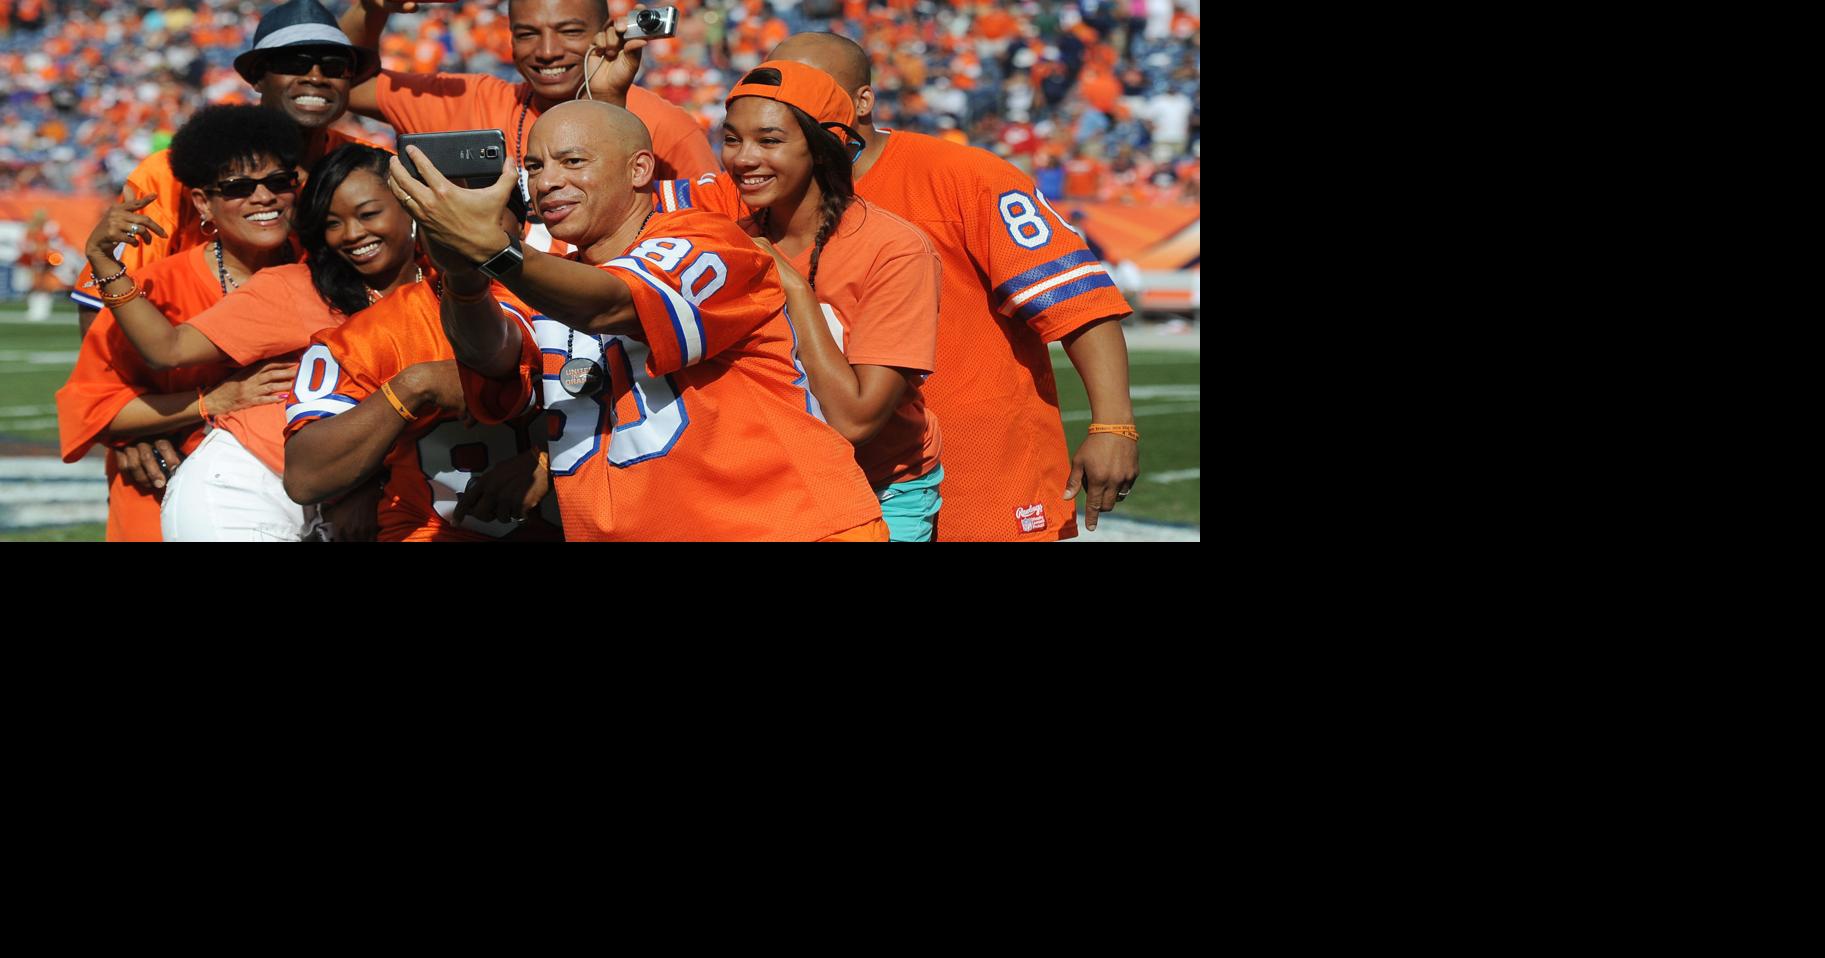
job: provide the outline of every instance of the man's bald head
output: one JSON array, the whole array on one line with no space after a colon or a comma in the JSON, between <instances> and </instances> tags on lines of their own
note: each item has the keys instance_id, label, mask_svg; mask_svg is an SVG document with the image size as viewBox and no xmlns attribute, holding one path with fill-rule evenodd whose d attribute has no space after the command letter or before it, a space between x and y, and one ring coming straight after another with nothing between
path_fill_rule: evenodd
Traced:
<instances>
[{"instance_id":1,"label":"man's bald head","mask_svg":"<svg viewBox=\"0 0 1825 958\"><path fill-rule=\"evenodd\" d=\"M639 150L652 151L650 133L639 118L627 110L601 101L574 100L561 103L543 113L533 126L535 131L546 124L557 124L573 130L586 142L601 145L606 153L612 148L619 155L628 155Z\"/></svg>"},{"instance_id":2,"label":"man's bald head","mask_svg":"<svg viewBox=\"0 0 1825 958\"><path fill-rule=\"evenodd\" d=\"M611 241L631 223L635 232L642 212L652 209L650 190L654 166L649 133L640 120L625 109L597 101L565 101L546 110L532 126L524 165L535 204L551 236L596 255L595 244L615 245Z\"/></svg>"},{"instance_id":3,"label":"man's bald head","mask_svg":"<svg viewBox=\"0 0 1825 958\"><path fill-rule=\"evenodd\" d=\"M832 33L813 32L797 34L790 37L774 49L768 59L799 62L827 73L854 96L859 88L872 85L871 64L865 51L852 40Z\"/></svg>"}]
</instances>

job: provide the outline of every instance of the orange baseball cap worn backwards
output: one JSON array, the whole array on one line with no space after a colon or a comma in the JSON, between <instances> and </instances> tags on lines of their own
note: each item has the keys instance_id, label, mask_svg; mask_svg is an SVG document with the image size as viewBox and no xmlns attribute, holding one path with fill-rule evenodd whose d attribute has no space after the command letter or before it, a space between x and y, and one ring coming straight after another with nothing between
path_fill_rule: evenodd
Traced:
<instances>
[{"instance_id":1,"label":"orange baseball cap worn backwards","mask_svg":"<svg viewBox=\"0 0 1825 958\"><path fill-rule=\"evenodd\" d=\"M739 83L731 89L725 100L725 107L738 97L751 96L773 99L802 110L820 124L836 123L852 128L856 119L853 101L831 76L817 69L797 62L773 60L760 63L754 70L773 69L781 75L781 84ZM846 131L832 130L841 139L849 139ZM753 74L753 69L743 77Z\"/></svg>"}]
</instances>

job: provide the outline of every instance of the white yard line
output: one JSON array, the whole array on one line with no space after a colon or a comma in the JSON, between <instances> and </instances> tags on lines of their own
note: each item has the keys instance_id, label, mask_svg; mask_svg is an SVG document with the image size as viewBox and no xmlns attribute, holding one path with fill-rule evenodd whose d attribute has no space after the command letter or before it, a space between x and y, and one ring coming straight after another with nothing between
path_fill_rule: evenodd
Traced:
<instances>
[{"instance_id":1,"label":"white yard line","mask_svg":"<svg viewBox=\"0 0 1825 958\"><path fill-rule=\"evenodd\" d=\"M1201 468L1195 467L1193 468L1167 471L1154 474L1142 473L1140 480L1160 483L1175 483L1183 481L1201 479Z\"/></svg>"},{"instance_id":2,"label":"white yard line","mask_svg":"<svg viewBox=\"0 0 1825 958\"><path fill-rule=\"evenodd\" d=\"M77 351L58 352L44 351L0 350L0 363L22 363L30 365L59 365L70 366L75 363L79 355Z\"/></svg>"},{"instance_id":3,"label":"white yard line","mask_svg":"<svg viewBox=\"0 0 1825 958\"><path fill-rule=\"evenodd\" d=\"M74 463L65 463L54 457L0 457L0 481L32 480L53 481L105 479L105 456L94 455Z\"/></svg>"},{"instance_id":4,"label":"white yard line","mask_svg":"<svg viewBox=\"0 0 1825 958\"><path fill-rule=\"evenodd\" d=\"M1134 417L1170 415L1201 411L1201 403L1164 404L1148 406L1134 406L1133 411ZM1092 413L1086 409L1062 413L1062 419L1066 422L1089 421Z\"/></svg>"}]
</instances>

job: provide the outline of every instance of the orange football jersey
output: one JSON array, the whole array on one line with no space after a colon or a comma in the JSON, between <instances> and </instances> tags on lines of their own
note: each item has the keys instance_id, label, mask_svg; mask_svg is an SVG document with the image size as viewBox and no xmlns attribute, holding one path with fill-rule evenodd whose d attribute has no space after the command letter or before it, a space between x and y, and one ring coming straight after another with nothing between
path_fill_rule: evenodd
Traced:
<instances>
[{"instance_id":1,"label":"orange football jersey","mask_svg":"<svg viewBox=\"0 0 1825 958\"><path fill-rule=\"evenodd\" d=\"M836 345L852 364L880 365L929 374L935 367L941 267L928 236L905 220L858 198L845 213L820 256L815 292ZM875 489L925 475L939 464L941 442L938 418L926 408L920 384L910 382L889 420L874 437L853 451ZM722 213L751 230L751 213L727 172L661 183L657 190L662 210L695 207ZM811 276L811 248L790 260L800 275Z\"/></svg>"},{"instance_id":2,"label":"orange football jersey","mask_svg":"<svg viewBox=\"0 0 1825 958\"><path fill-rule=\"evenodd\" d=\"M552 496L545 499L546 519L531 515L524 521L482 521L466 515L459 526L450 520L468 482L494 465L531 449L524 419L511 423L466 425L461 415L439 412L408 425L383 462L388 474L379 507L379 541L491 541L504 538L558 539ZM304 354L286 416L286 438L313 422L352 409L391 378L416 363L455 359L439 319L439 302L429 282L411 284L360 312L340 326L319 331Z\"/></svg>"},{"instance_id":3,"label":"orange football jersey","mask_svg":"<svg viewBox=\"0 0 1825 958\"><path fill-rule=\"evenodd\" d=\"M548 449L567 540L816 540L878 520L882 513L846 441L813 414L773 262L725 216L687 209L653 214L626 254L599 265L631 289L642 332L630 336L584 334L540 315L523 317L521 365L513 379L490 379L464 367L464 389L471 411L484 421L503 421L541 400L546 410ZM594 395L572 396L560 384L560 369L575 358L597 363L606 380Z\"/></svg>"},{"instance_id":4,"label":"orange football jersey","mask_svg":"<svg viewBox=\"0 0 1825 958\"><path fill-rule=\"evenodd\" d=\"M856 183L857 194L921 227L931 238L944 267L936 367L924 386L925 400L944 427L942 508L935 536L941 540L1050 540L1077 535L1073 504L1062 497L1071 466L1047 344L1097 320L1125 315L1131 310L1081 238L1050 207L1028 176L986 151L914 133L882 131L888 137L884 152Z\"/></svg>"},{"instance_id":5,"label":"orange football jersey","mask_svg":"<svg viewBox=\"0 0 1825 958\"><path fill-rule=\"evenodd\" d=\"M150 368L115 320L111 310L103 309L83 340L78 359L66 384L56 394L62 458L68 463L80 460L130 401L143 394L190 393L213 386L232 374L233 366L224 363L156 371ZM154 263L136 273L145 297L176 326L224 299L212 264L205 262L200 246ZM111 452L108 459L109 501L106 541L161 541L159 499L130 485L117 471ZM170 437L181 453L188 455L204 438L200 421Z\"/></svg>"},{"instance_id":6,"label":"orange football jersey","mask_svg":"<svg viewBox=\"0 0 1825 958\"><path fill-rule=\"evenodd\" d=\"M191 198L189 189L181 184L171 170L167 150L159 150L148 156L130 173L120 199L141 198L149 194L156 196L156 200L138 212L157 222L169 235L163 238L149 231L140 246L119 245L114 252L115 257L135 276L139 276L142 267L188 248L201 245L206 241L199 215ZM84 266L70 298L83 308L99 310L104 306L90 283L94 277L85 257ZM375 145L332 128L327 132L326 154L346 144Z\"/></svg>"}]
</instances>

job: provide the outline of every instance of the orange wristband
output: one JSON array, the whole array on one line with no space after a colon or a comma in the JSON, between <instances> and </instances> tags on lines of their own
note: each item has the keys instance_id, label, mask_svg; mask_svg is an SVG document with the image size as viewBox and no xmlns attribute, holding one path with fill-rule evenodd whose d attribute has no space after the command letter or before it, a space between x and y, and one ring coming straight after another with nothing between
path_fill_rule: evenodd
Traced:
<instances>
[{"instance_id":1,"label":"orange wristband","mask_svg":"<svg viewBox=\"0 0 1825 958\"><path fill-rule=\"evenodd\" d=\"M1131 424L1107 424L1091 423L1088 429L1088 435L1105 434L1119 435L1134 441L1138 442L1139 434L1135 426Z\"/></svg>"},{"instance_id":2,"label":"orange wristband","mask_svg":"<svg viewBox=\"0 0 1825 958\"><path fill-rule=\"evenodd\" d=\"M402 402L392 390L389 382L384 382L381 388L382 393L402 417L408 422L412 422L417 418Z\"/></svg>"},{"instance_id":3,"label":"orange wristband","mask_svg":"<svg viewBox=\"0 0 1825 958\"><path fill-rule=\"evenodd\" d=\"M203 387L198 387L197 392L200 417L205 424L211 424L210 416L206 408L205 394Z\"/></svg>"},{"instance_id":4,"label":"orange wristband","mask_svg":"<svg viewBox=\"0 0 1825 958\"><path fill-rule=\"evenodd\" d=\"M127 291L120 294L110 294L102 291L99 296L105 306L111 309L136 299L141 295L141 288L136 284Z\"/></svg>"}]
</instances>

